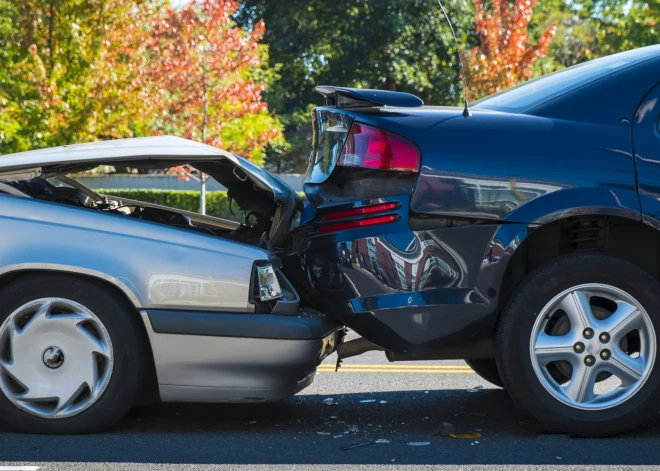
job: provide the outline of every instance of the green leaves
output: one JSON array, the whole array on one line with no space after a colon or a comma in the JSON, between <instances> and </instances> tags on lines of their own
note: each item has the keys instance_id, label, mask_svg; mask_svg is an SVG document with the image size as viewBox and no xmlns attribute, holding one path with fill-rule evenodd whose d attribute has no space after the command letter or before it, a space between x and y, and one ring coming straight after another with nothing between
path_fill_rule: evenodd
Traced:
<instances>
[{"instance_id":1,"label":"green leaves","mask_svg":"<svg viewBox=\"0 0 660 471\"><path fill-rule=\"evenodd\" d=\"M231 0L206 0L190 2L177 9L170 9L165 0L26 0L20 2L0 0L0 154L51 146L104 139L171 133L226 148L261 164L267 149L284 146L279 120L269 110L261 96L273 74L266 67L267 47L259 43L264 25L257 21L248 32L236 26L231 18L239 5Z\"/></svg>"}]
</instances>

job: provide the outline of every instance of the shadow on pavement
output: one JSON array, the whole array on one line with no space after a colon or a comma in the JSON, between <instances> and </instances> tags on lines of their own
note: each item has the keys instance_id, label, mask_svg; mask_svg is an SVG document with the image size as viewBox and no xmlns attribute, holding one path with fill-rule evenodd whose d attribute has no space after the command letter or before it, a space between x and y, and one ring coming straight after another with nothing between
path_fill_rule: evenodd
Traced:
<instances>
[{"instance_id":1,"label":"shadow on pavement","mask_svg":"<svg viewBox=\"0 0 660 471\"><path fill-rule=\"evenodd\" d=\"M329 406L322 402L325 396L301 395L279 404L241 405L162 404L135 410L113 429L101 434L82 436L50 436L22 435L0 430L0 461L33 462L65 461L70 462L227 464L527 464L619 464L623 465L660 464L660 454L657 441L660 431L657 422L635 432L609 439L576 439L561 435L545 435L516 408L502 389L485 389L474 393L463 390L417 391L349 394L332 396L339 405ZM443 421L453 423L457 433L482 433L482 438L461 440L435 435ZM340 447L379 438L390 442L341 451ZM408 442L428 442L428 446L409 446ZM360 403L373 398L376 402Z\"/></svg>"}]
</instances>

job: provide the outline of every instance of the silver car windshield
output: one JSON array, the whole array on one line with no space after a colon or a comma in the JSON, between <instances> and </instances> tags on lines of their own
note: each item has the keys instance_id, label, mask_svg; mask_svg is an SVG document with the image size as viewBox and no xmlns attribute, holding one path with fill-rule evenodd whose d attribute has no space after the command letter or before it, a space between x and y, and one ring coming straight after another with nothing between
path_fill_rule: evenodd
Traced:
<instances>
[{"instance_id":1,"label":"silver car windshield","mask_svg":"<svg viewBox=\"0 0 660 471\"><path fill-rule=\"evenodd\" d=\"M473 108L514 113L522 113L572 90L619 71L660 56L660 46L651 46L605 57L586 62L563 70L552 73L486 97L472 104Z\"/></svg>"}]
</instances>

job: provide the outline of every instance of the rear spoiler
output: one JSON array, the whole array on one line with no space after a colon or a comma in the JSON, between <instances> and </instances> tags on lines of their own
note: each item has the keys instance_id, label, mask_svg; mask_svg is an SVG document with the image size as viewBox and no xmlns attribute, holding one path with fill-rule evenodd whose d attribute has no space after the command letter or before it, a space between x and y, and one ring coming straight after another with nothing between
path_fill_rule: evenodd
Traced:
<instances>
[{"instance_id":1,"label":"rear spoiler","mask_svg":"<svg viewBox=\"0 0 660 471\"><path fill-rule=\"evenodd\" d=\"M424 104L422 100L414 95L408 93L369 89L362 89L328 86L319 86L314 89L323 96L325 101L325 106L335 106L339 108L366 107L390 106L395 107L420 107Z\"/></svg>"}]
</instances>

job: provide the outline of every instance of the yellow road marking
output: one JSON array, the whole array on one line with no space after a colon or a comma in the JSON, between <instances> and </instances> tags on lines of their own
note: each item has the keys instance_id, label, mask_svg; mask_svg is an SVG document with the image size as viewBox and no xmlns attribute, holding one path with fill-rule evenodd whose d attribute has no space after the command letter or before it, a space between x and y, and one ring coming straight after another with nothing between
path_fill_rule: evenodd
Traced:
<instances>
[{"instance_id":1,"label":"yellow road marking","mask_svg":"<svg viewBox=\"0 0 660 471\"><path fill-rule=\"evenodd\" d=\"M337 372L372 373L401 373L434 374L473 374L474 372L470 367L463 365L441 365L437 366L433 365L369 365L354 364L350 365L342 365ZM335 366L330 364L322 364L317 369L318 372L335 372Z\"/></svg>"}]
</instances>

